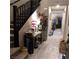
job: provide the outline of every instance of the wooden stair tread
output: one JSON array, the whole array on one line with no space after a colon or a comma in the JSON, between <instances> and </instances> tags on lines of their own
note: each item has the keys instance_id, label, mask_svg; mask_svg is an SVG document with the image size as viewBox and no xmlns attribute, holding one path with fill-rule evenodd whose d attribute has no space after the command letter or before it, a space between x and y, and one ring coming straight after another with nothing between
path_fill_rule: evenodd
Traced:
<instances>
[{"instance_id":1,"label":"wooden stair tread","mask_svg":"<svg viewBox=\"0 0 79 59\"><path fill-rule=\"evenodd\" d=\"M16 53L18 51L19 51L20 48L18 47L16 48L10 48L10 55L12 55Z\"/></svg>"},{"instance_id":2,"label":"wooden stair tread","mask_svg":"<svg viewBox=\"0 0 79 59\"><path fill-rule=\"evenodd\" d=\"M24 59L28 54L27 50L22 52L20 54L14 58L15 59Z\"/></svg>"}]
</instances>

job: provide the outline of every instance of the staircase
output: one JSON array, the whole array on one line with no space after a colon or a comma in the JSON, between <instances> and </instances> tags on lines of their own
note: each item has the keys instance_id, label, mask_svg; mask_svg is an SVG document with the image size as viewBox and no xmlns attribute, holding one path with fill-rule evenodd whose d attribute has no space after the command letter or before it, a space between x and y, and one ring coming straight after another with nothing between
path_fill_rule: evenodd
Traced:
<instances>
[{"instance_id":1,"label":"staircase","mask_svg":"<svg viewBox=\"0 0 79 59\"><path fill-rule=\"evenodd\" d=\"M10 48L13 48L14 46L14 26L12 21L11 20L10 27Z\"/></svg>"},{"instance_id":2,"label":"staircase","mask_svg":"<svg viewBox=\"0 0 79 59\"><path fill-rule=\"evenodd\" d=\"M40 1L42 0L31 0L22 5L18 7L15 5L13 7L13 21L10 21L10 59L24 59L28 56L27 49L26 49L22 51L21 52L21 48L19 46L19 31L23 26L31 15L37 8L40 4Z\"/></svg>"},{"instance_id":3,"label":"staircase","mask_svg":"<svg viewBox=\"0 0 79 59\"><path fill-rule=\"evenodd\" d=\"M40 1L42 0L31 0L22 5L18 7L15 5L13 7L13 17L14 31L14 39L15 45L13 46L18 47L19 45L19 37L18 39L19 35L19 30L21 29L28 19L37 8L40 4Z\"/></svg>"},{"instance_id":4,"label":"staircase","mask_svg":"<svg viewBox=\"0 0 79 59\"><path fill-rule=\"evenodd\" d=\"M10 59L23 59L27 58L28 55L27 50L28 49L26 49L22 51L21 51L19 47L15 48L11 48L10 51Z\"/></svg>"}]
</instances>

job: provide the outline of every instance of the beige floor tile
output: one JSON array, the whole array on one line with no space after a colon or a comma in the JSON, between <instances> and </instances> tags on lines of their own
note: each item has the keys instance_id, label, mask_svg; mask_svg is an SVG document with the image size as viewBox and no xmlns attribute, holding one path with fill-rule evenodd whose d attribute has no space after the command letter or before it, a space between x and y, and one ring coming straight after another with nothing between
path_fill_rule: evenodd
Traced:
<instances>
[{"instance_id":1,"label":"beige floor tile","mask_svg":"<svg viewBox=\"0 0 79 59\"><path fill-rule=\"evenodd\" d=\"M54 35L48 38L48 40L44 42L36 49L35 48L34 54L27 58L30 59L60 59L59 48L59 43L62 37L62 32L60 30L56 30L54 33Z\"/></svg>"}]
</instances>

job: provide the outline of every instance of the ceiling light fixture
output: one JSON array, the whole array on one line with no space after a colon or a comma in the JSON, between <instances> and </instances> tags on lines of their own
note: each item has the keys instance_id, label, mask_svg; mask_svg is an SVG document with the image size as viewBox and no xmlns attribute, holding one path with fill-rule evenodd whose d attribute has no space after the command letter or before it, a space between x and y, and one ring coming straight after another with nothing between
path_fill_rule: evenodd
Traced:
<instances>
[{"instance_id":1,"label":"ceiling light fixture","mask_svg":"<svg viewBox=\"0 0 79 59\"><path fill-rule=\"evenodd\" d=\"M61 6L58 4L57 3L56 8L59 8Z\"/></svg>"},{"instance_id":2,"label":"ceiling light fixture","mask_svg":"<svg viewBox=\"0 0 79 59\"><path fill-rule=\"evenodd\" d=\"M57 0L57 3L56 8L59 8L60 7L59 2L59 0Z\"/></svg>"}]
</instances>

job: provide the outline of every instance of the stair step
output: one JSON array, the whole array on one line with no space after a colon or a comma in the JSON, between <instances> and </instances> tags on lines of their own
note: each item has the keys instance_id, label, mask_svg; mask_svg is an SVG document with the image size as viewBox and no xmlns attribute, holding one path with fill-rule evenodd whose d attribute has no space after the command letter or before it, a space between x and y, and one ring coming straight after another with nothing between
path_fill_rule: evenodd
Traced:
<instances>
[{"instance_id":1,"label":"stair step","mask_svg":"<svg viewBox=\"0 0 79 59\"><path fill-rule=\"evenodd\" d=\"M12 24L10 24L10 28L13 28L15 26Z\"/></svg>"},{"instance_id":2,"label":"stair step","mask_svg":"<svg viewBox=\"0 0 79 59\"><path fill-rule=\"evenodd\" d=\"M10 28L10 30L14 30L14 28Z\"/></svg>"},{"instance_id":3,"label":"stair step","mask_svg":"<svg viewBox=\"0 0 79 59\"><path fill-rule=\"evenodd\" d=\"M10 34L10 37L14 37L14 34Z\"/></svg>"},{"instance_id":4,"label":"stair step","mask_svg":"<svg viewBox=\"0 0 79 59\"><path fill-rule=\"evenodd\" d=\"M26 51L21 52L18 56L17 56L13 59L24 59L28 56L28 52Z\"/></svg>"},{"instance_id":5,"label":"stair step","mask_svg":"<svg viewBox=\"0 0 79 59\"><path fill-rule=\"evenodd\" d=\"M10 48L10 56L14 55L18 52L20 48L18 47L16 48Z\"/></svg>"},{"instance_id":6,"label":"stair step","mask_svg":"<svg viewBox=\"0 0 79 59\"><path fill-rule=\"evenodd\" d=\"M13 23L9 24L13 26Z\"/></svg>"}]
</instances>

